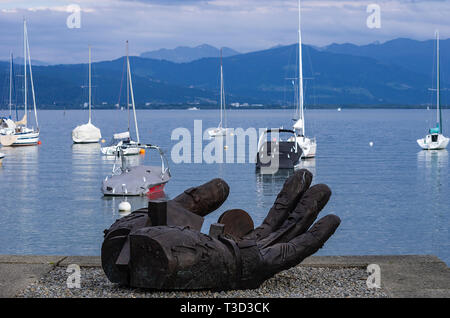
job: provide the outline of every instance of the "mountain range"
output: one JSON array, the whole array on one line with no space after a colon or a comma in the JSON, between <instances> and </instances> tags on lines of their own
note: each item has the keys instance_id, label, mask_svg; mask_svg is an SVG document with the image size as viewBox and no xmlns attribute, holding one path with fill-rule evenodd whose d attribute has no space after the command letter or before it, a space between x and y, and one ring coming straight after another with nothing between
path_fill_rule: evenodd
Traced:
<instances>
[{"instance_id":1,"label":"mountain range","mask_svg":"<svg viewBox=\"0 0 450 318\"><path fill-rule=\"evenodd\" d=\"M193 61L198 59L210 57L216 57L220 56L220 49L207 44L203 44L195 47L180 46L173 49L165 49L165 48L153 51L144 52L140 56L145 58L149 58L161 60L165 60L177 63L185 63ZM222 56L227 57L240 54L240 53L232 49L227 47L222 47Z\"/></svg>"},{"instance_id":2,"label":"mountain range","mask_svg":"<svg viewBox=\"0 0 450 318\"><path fill-rule=\"evenodd\" d=\"M385 43L358 46L353 44L334 44L320 48L303 45L303 63L305 83L305 102L307 106L353 105L371 107L423 106L434 103L435 94L429 89L436 86L436 71L435 42L406 39L396 39ZM135 97L138 107L152 108L161 107L185 107L189 105L200 105L204 107L216 107L219 93L219 60L217 54L213 57L205 57L188 62L177 62L161 59L130 56ZM297 44L242 54L233 54L223 58L226 97L228 103L285 107L292 107L294 100L294 81L297 76ZM79 107L87 100L87 88L88 68L86 64L34 66L33 73L38 104L42 107L66 108ZM116 104L125 104L124 57L113 60L93 63L93 98L95 107L112 107ZM449 87L450 79L450 39L441 40L441 88ZM0 104L6 105L9 66L8 62L0 62L0 82L4 89L0 89ZM21 85L20 68L16 68L17 98L20 102ZM441 93L443 104L447 104L445 89Z\"/></svg>"}]
</instances>

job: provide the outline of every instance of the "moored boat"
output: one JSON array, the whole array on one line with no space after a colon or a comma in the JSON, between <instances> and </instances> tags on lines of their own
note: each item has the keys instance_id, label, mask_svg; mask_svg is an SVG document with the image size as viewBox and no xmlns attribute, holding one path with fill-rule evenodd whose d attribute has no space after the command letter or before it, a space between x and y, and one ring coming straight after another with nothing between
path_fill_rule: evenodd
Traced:
<instances>
[{"instance_id":1,"label":"moored boat","mask_svg":"<svg viewBox=\"0 0 450 318\"><path fill-rule=\"evenodd\" d=\"M117 151L120 149L122 150L122 154L126 156L133 155L137 155L141 153L142 149L143 148L139 148L140 140L136 111L134 95L133 86L131 75L131 68L129 60L128 45L128 40L126 43L126 53L125 60L126 64L127 80L127 95L128 121L128 131L114 134L112 140L109 145L101 148L101 153L104 155L118 155ZM131 139L130 130L130 110L129 108L130 104L129 100L131 96L131 100L135 127L136 141Z\"/></svg>"},{"instance_id":2,"label":"moored boat","mask_svg":"<svg viewBox=\"0 0 450 318\"><path fill-rule=\"evenodd\" d=\"M152 145L140 145L138 149L151 149L156 150L160 153L161 165L159 166L138 165L130 167L126 165L125 157L123 154L123 149L133 146L121 146L117 151L119 154L118 158L121 160L121 166L116 168L114 164L112 175L105 178L102 183L102 191L105 196L141 196L146 195L151 196L163 192L165 186L171 178L168 162L162 151L159 147Z\"/></svg>"},{"instance_id":3,"label":"moored boat","mask_svg":"<svg viewBox=\"0 0 450 318\"><path fill-rule=\"evenodd\" d=\"M80 125L73 129L72 134L72 139L74 143L84 144L93 143L98 143L101 138L101 130L92 124L91 107L91 101L92 97L91 88L91 47L89 47L89 103L88 101L89 109L89 119L87 124Z\"/></svg>"},{"instance_id":4,"label":"moored boat","mask_svg":"<svg viewBox=\"0 0 450 318\"><path fill-rule=\"evenodd\" d=\"M276 172L280 169L292 169L299 165L302 154L302 149L296 141L296 136L295 131L286 129L267 129L260 137L258 144L258 152L256 160L256 169L265 169L270 172L269 168Z\"/></svg>"},{"instance_id":5,"label":"moored boat","mask_svg":"<svg viewBox=\"0 0 450 318\"><path fill-rule=\"evenodd\" d=\"M14 121L10 118L5 117L0 119L0 143L4 146L22 146L35 145L39 144L39 137L40 133L39 128L37 113L36 101L32 71L30 51L28 37L26 20L24 20L23 28L24 32L23 39L24 37L24 85L24 115L20 121ZM28 127L28 74L27 67L29 67L29 74L31 86L31 90L34 109L34 116L36 128L32 127L33 128ZM11 57L10 76L10 100L9 104L10 108L10 116L11 114L11 106L12 80L12 59Z\"/></svg>"},{"instance_id":6,"label":"moored boat","mask_svg":"<svg viewBox=\"0 0 450 318\"><path fill-rule=\"evenodd\" d=\"M224 84L223 67L222 54L222 50L220 50L220 121L218 126L219 127L208 130L208 133L211 138L214 137L226 136L227 132L226 113L226 104L225 95Z\"/></svg>"},{"instance_id":7,"label":"moored boat","mask_svg":"<svg viewBox=\"0 0 450 318\"><path fill-rule=\"evenodd\" d=\"M450 139L443 135L442 126L442 113L440 105L440 67L439 44L439 33L440 32L436 31L436 41L437 63L437 81L436 96L437 94L436 108L437 120L436 127L429 129L429 133L423 138L417 140L417 142L423 150L438 150L445 149L449 143Z\"/></svg>"}]
</instances>

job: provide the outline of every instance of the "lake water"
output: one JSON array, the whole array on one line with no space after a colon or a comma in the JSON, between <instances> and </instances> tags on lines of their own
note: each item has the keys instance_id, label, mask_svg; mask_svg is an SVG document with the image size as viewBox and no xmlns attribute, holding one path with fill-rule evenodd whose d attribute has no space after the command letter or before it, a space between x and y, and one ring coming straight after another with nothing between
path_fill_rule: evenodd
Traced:
<instances>
[{"instance_id":1,"label":"lake water","mask_svg":"<svg viewBox=\"0 0 450 318\"><path fill-rule=\"evenodd\" d=\"M314 183L327 183L334 193L322 214L335 213L343 220L335 234L317 254L322 255L389 254L435 254L450 265L450 197L448 151L421 151L416 142L435 121L435 112L431 110L351 110L343 108L341 112L334 110L307 110L307 134L317 138L318 150L316 159L305 161L303 165L314 173ZM119 217L118 206L123 198L104 198L100 190L101 182L111 171L114 161L100 155L99 145L72 145L71 132L74 127L87 121L87 111L39 111L42 146L15 148L4 147L0 151L7 155L0 170L0 254L38 254L99 255L104 231ZM216 126L218 122L218 110L138 110L141 141L156 144L164 148L168 154L172 177L166 188L167 197L174 197L185 189L219 177L227 181L231 190L227 203L206 218L203 231L207 232L210 224L216 221L222 212L231 208L241 208L249 212L257 225L261 223L290 172L286 172L271 176L256 174L253 163L176 164L171 161L171 149L179 140L170 140L173 129L184 127L193 132L195 119L203 119L203 129ZM289 126L293 115L292 110L233 110L228 112L229 127L255 128ZM127 126L127 114L124 110L93 111L93 122L100 130L108 142L114 132L126 131ZM156 158L151 152L144 156L133 157L131 164L152 162ZM129 198L134 210L147 205L147 198ZM450 110L443 112L444 132L450 133ZM203 140L203 147L211 142Z\"/></svg>"}]
</instances>

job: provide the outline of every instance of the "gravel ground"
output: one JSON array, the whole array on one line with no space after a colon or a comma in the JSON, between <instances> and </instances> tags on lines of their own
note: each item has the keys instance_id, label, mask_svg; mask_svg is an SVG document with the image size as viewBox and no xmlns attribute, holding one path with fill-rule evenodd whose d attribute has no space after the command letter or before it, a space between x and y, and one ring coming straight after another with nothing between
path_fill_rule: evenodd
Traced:
<instances>
[{"instance_id":1,"label":"gravel ground","mask_svg":"<svg viewBox=\"0 0 450 318\"><path fill-rule=\"evenodd\" d=\"M250 290L237 290L222 292L200 291L176 291L158 292L139 289L126 288L110 283L104 274L102 269L97 267L81 267L81 288L67 288L67 282L68 274L65 267L56 267L37 282L30 285L15 297L49 298L72 297L81 298L85 297L92 298L111 298L118 297L123 298L127 297L136 298L165 298L180 297L195 298L199 297L216 298L227 298L268 297L275 298L284 297L308 298L317 297L326 298L337 297L341 298L354 297L376 298L381 297L388 297L382 289L368 289L366 285L368 275L363 268L339 268L307 267L299 266L280 273L265 282L258 289Z\"/></svg>"}]
</instances>

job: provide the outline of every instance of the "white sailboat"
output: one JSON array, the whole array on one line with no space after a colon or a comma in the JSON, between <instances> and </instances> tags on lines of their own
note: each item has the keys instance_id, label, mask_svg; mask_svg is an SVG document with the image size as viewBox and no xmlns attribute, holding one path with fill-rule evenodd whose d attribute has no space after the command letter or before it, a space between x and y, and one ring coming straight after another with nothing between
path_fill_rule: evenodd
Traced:
<instances>
[{"instance_id":1,"label":"white sailboat","mask_svg":"<svg viewBox=\"0 0 450 318\"><path fill-rule=\"evenodd\" d=\"M2 118L0 124L0 143L4 146L16 146L37 145L39 142L39 127L37 115L36 102L32 72L31 59L28 39L26 19L24 22L23 26L24 30L24 117L19 121L15 122L10 118ZM30 79L32 95L36 128L29 128L27 119L28 111L28 99L27 65L29 67ZM11 103L12 83L13 78L12 71L12 62L11 60L10 73L10 112L11 114L11 109L12 101Z\"/></svg>"},{"instance_id":2,"label":"white sailboat","mask_svg":"<svg viewBox=\"0 0 450 318\"><path fill-rule=\"evenodd\" d=\"M437 90L436 88L437 96L437 124L435 128L429 128L429 134L426 135L425 138L418 139L417 142L423 150L434 150L445 149L448 144L450 139L444 136L442 132L442 114L440 104L440 66L439 43L439 33L440 32L436 31L436 39L437 61Z\"/></svg>"},{"instance_id":3,"label":"white sailboat","mask_svg":"<svg viewBox=\"0 0 450 318\"><path fill-rule=\"evenodd\" d=\"M306 137L305 130L304 102L303 81L302 56L302 48L301 25L301 5L300 0L298 2L298 40L299 62L298 92L297 117L295 124L293 126L296 135L295 139L298 144L302 150L302 159L313 158L316 154L317 144L315 138L310 138Z\"/></svg>"},{"instance_id":4,"label":"white sailboat","mask_svg":"<svg viewBox=\"0 0 450 318\"><path fill-rule=\"evenodd\" d=\"M87 124L81 125L76 127L72 132L72 139L74 143L83 143L81 144L90 143L98 143L101 138L101 131L91 123L91 95L92 97L91 88L91 48L89 45L89 103L88 101L89 107L89 120Z\"/></svg>"},{"instance_id":5,"label":"white sailboat","mask_svg":"<svg viewBox=\"0 0 450 318\"><path fill-rule=\"evenodd\" d=\"M226 123L226 115L225 110L226 106L225 97L224 87L223 70L222 53L222 49L221 48L220 55L220 121L218 126L219 127L208 130L208 134L212 137L225 136L227 132Z\"/></svg>"},{"instance_id":6,"label":"white sailboat","mask_svg":"<svg viewBox=\"0 0 450 318\"><path fill-rule=\"evenodd\" d=\"M132 141L130 134L130 115L128 121L128 130L125 132L117 133L113 135L113 139L110 145L101 148L101 153L105 155L117 155L118 148L121 147L124 155L136 155L140 154L141 150L138 146L140 143L139 131L138 126L136 113L134 95L132 83L130 61L129 63L128 42L127 40L126 45L126 55L127 77L127 100L128 114L129 112L129 95L131 95L131 99L134 118L136 137L136 141ZM126 147L122 147L123 146L128 146Z\"/></svg>"}]
</instances>

